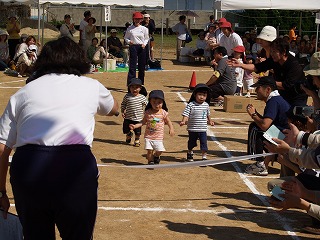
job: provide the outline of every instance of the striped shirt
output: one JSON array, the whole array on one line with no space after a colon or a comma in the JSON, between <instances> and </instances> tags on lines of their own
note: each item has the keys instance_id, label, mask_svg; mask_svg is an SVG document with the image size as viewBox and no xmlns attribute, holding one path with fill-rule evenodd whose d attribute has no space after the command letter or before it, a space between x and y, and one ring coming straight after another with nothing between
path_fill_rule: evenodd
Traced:
<instances>
[{"instance_id":1,"label":"striped shirt","mask_svg":"<svg viewBox=\"0 0 320 240\"><path fill-rule=\"evenodd\" d=\"M147 100L145 96L141 94L134 96L130 93L127 93L124 97L122 102L121 105L121 111L122 113L125 112L125 119L128 119L134 121L138 121L138 122L142 121L144 112L144 109L147 104Z\"/></svg>"},{"instance_id":2,"label":"striped shirt","mask_svg":"<svg viewBox=\"0 0 320 240\"><path fill-rule=\"evenodd\" d=\"M156 113L152 113L152 109L149 109L145 111L145 115L144 117L146 120L146 128L144 137L148 139L155 140L163 140L164 136L164 127L168 114L165 110L161 109Z\"/></svg>"},{"instance_id":3,"label":"striped shirt","mask_svg":"<svg viewBox=\"0 0 320 240\"><path fill-rule=\"evenodd\" d=\"M194 101L193 101L189 103L188 104L182 114L182 116L188 117L188 119L187 130L193 132L206 132L207 130L207 120L209 115L210 117L210 111L209 104L206 102L200 104Z\"/></svg>"}]
</instances>

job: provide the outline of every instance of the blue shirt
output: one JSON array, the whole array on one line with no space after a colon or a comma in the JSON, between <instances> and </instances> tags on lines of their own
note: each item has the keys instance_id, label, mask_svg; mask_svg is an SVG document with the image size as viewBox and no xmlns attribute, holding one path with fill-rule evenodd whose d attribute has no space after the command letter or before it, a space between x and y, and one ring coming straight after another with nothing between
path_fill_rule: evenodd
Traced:
<instances>
[{"instance_id":1,"label":"blue shirt","mask_svg":"<svg viewBox=\"0 0 320 240\"><path fill-rule=\"evenodd\" d=\"M275 96L271 98L266 102L266 106L264 110L264 113L263 117L265 118L269 118L273 120L273 124L281 130L286 129L284 128L289 128L288 122L287 113L290 108L290 106L288 102L281 96Z\"/></svg>"}]
</instances>

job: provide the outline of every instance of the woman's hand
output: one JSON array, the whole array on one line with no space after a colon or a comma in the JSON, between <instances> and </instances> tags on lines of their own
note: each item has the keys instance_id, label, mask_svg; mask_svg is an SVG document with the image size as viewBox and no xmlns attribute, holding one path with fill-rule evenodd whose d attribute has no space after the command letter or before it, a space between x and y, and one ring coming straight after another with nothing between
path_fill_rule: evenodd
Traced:
<instances>
[{"instance_id":1,"label":"woman's hand","mask_svg":"<svg viewBox=\"0 0 320 240\"><path fill-rule=\"evenodd\" d=\"M295 146L296 144L297 137L299 133L299 130L294 124L290 123L289 124L290 129L284 129L283 132L285 133L286 137L283 139L291 146Z\"/></svg>"}]
</instances>

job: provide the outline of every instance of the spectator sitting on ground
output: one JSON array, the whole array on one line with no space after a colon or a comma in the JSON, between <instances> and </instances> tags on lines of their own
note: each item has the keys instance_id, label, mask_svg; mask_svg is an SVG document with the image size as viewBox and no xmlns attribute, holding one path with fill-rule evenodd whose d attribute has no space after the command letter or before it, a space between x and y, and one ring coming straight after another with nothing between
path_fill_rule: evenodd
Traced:
<instances>
[{"instance_id":1,"label":"spectator sitting on ground","mask_svg":"<svg viewBox=\"0 0 320 240\"><path fill-rule=\"evenodd\" d=\"M288 122L287 113L290 109L290 105L280 95L277 89L276 83L272 76L266 76L260 78L256 83L251 86L256 88L255 90L257 94L257 99L265 102L266 104L263 115L259 114L256 110L254 106L250 103L247 107L247 112L253 121L249 126L248 132L247 155L262 154L264 149L263 144L264 139L263 134L271 125L274 125L281 130L288 128ZM257 157L255 163L248 166L245 171L246 173L260 176L264 176L268 175L267 164L265 164L264 159L268 163L270 160L270 158Z\"/></svg>"},{"instance_id":2,"label":"spectator sitting on ground","mask_svg":"<svg viewBox=\"0 0 320 240\"><path fill-rule=\"evenodd\" d=\"M103 63L103 59L108 57L109 54L105 51L105 44L106 40L104 38L100 43L96 50L95 54L93 56L92 63L96 65L101 64Z\"/></svg>"},{"instance_id":3,"label":"spectator sitting on ground","mask_svg":"<svg viewBox=\"0 0 320 240\"><path fill-rule=\"evenodd\" d=\"M0 30L0 71L4 71L7 67L8 69L8 64L10 59L9 52L9 46L7 41L9 34L4 30Z\"/></svg>"},{"instance_id":4,"label":"spectator sitting on ground","mask_svg":"<svg viewBox=\"0 0 320 240\"><path fill-rule=\"evenodd\" d=\"M36 38L33 36L31 35L26 38L25 42L21 43L18 48L18 49L15 54L14 60L16 63L21 54L25 52L31 44L32 45L36 45L37 47L37 51L38 55L41 49L40 48L40 43L37 43Z\"/></svg>"},{"instance_id":5,"label":"spectator sitting on ground","mask_svg":"<svg viewBox=\"0 0 320 240\"><path fill-rule=\"evenodd\" d=\"M111 29L110 34L112 35L107 38L107 44L108 52L114 56L118 58L123 58L123 61L127 66L128 62L128 48L125 48L121 42L121 41L117 36L117 30L115 29Z\"/></svg>"},{"instance_id":6,"label":"spectator sitting on ground","mask_svg":"<svg viewBox=\"0 0 320 240\"><path fill-rule=\"evenodd\" d=\"M91 42L91 45L88 47L87 52L87 58L90 63L93 63L93 58L95 54L96 53L98 48L97 43L98 45L98 39L95 37L94 37Z\"/></svg>"},{"instance_id":7,"label":"spectator sitting on ground","mask_svg":"<svg viewBox=\"0 0 320 240\"><path fill-rule=\"evenodd\" d=\"M16 69L19 74L18 77L26 76L30 76L32 73L32 68L37 58L37 46L35 45L30 45L26 51L19 56Z\"/></svg>"},{"instance_id":8,"label":"spectator sitting on ground","mask_svg":"<svg viewBox=\"0 0 320 240\"><path fill-rule=\"evenodd\" d=\"M198 56L203 56L206 48L207 47L207 43L205 39L205 33L206 32L202 31L198 34L198 38L196 44L196 49L193 53L193 55Z\"/></svg>"},{"instance_id":9,"label":"spectator sitting on ground","mask_svg":"<svg viewBox=\"0 0 320 240\"><path fill-rule=\"evenodd\" d=\"M218 100L218 105L222 106L223 102L223 95L232 95L235 93L237 85L234 68L228 66L227 63L228 58L227 51L225 47L220 46L214 49L214 59L212 62L215 70L213 74L209 80L206 84L211 90L211 98L217 100Z\"/></svg>"}]
</instances>

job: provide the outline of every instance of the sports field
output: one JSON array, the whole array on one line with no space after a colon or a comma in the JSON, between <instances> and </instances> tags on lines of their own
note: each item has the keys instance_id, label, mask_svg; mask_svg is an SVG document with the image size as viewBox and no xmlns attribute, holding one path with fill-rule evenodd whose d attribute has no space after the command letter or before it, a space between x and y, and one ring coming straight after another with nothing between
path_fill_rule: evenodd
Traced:
<instances>
[{"instance_id":1,"label":"sports field","mask_svg":"<svg viewBox=\"0 0 320 240\"><path fill-rule=\"evenodd\" d=\"M93 149L98 164L109 165L100 167L98 213L94 236L95 240L152 239L215 239L219 240L234 239L257 239L262 240L273 239L319 239L314 235L302 233L300 229L311 222L306 213L298 210L292 210L280 213L269 207L267 199L269 195L266 186L268 181L279 176L279 163L270 168L268 177L252 177L243 173L243 169L253 161L247 159L239 162L206 167L184 167L188 135L185 126L180 128L181 114L191 94L187 89L193 72L195 70L197 83L206 82L213 71L204 63L180 64L174 60L173 50L165 50L162 65L163 71L147 71L145 81L147 90L160 89L164 91L170 117L175 129L175 136L170 138L167 127L164 143L167 151L162 155L160 164L180 163L182 167L169 169L135 169L128 166L146 164L145 152L143 144L138 148L125 143L125 137L122 133L122 117L97 116ZM247 128L252 119L245 113L227 113L220 107L211 107L211 116L216 125L208 129L209 160L246 155ZM126 91L126 72L111 72L87 75L98 80L109 89L120 104ZM0 110L1 114L10 96L25 85L24 79L6 76L0 72ZM12 205L11 211L15 213L13 197L10 186L7 186ZM201 158L198 148L195 152L195 159Z\"/></svg>"}]
</instances>

